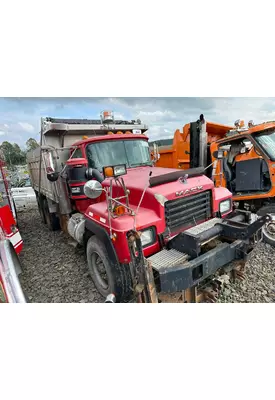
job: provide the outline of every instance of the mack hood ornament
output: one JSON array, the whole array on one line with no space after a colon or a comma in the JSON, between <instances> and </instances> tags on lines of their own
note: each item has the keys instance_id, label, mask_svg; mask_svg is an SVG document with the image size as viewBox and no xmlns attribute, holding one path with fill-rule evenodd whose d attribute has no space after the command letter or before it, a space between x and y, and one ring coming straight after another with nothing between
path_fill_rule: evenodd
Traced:
<instances>
[{"instance_id":1,"label":"mack hood ornament","mask_svg":"<svg viewBox=\"0 0 275 400\"><path fill-rule=\"evenodd\" d=\"M187 184L188 174L185 174L185 175L179 178L178 181L183 184Z\"/></svg>"}]
</instances>

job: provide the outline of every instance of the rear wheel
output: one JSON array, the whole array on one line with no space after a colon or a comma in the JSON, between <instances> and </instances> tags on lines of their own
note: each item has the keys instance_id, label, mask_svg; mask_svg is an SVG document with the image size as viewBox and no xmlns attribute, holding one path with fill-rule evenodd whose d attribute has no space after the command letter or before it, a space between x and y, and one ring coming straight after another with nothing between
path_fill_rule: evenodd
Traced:
<instances>
[{"instance_id":1,"label":"rear wheel","mask_svg":"<svg viewBox=\"0 0 275 400\"><path fill-rule=\"evenodd\" d=\"M263 236L263 240L267 243L275 247L275 205L268 205L263 207L256 213L260 216L263 216L267 214L271 215L272 220L264 225L262 229Z\"/></svg>"},{"instance_id":2,"label":"rear wheel","mask_svg":"<svg viewBox=\"0 0 275 400\"><path fill-rule=\"evenodd\" d=\"M88 265L90 274L97 289L102 296L106 298L110 294L115 294L117 302L124 302L130 299L132 294L132 283L129 266L120 264L114 265L112 263L108 256L106 248L102 242L97 237L93 236L88 240L86 252Z\"/></svg>"},{"instance_id":3,"label":"rear wheel","mask_svg":"<svg viewBox=\"0 0 275 400\"><path fill-rule=\"evenodd\" d=\"M43 210L45 218L46 223L49 229L53 231L56 231L60 229L60 226L59 219L56 215L55 213L50 213L47 200L46 197L43 201Z\"/></svg>"},{"instance_id":4,"label":"rear wheel","mask_svg":"<svg viewBox=\"0 0 275 400\"><path fill-rule=\"evenodd\" d=\"M41 219L44 224L46 224L46 220L43 208L43 198L40 194L40 197L36 192L37 203L38 209Z\"/></svg>"}]
</instances>

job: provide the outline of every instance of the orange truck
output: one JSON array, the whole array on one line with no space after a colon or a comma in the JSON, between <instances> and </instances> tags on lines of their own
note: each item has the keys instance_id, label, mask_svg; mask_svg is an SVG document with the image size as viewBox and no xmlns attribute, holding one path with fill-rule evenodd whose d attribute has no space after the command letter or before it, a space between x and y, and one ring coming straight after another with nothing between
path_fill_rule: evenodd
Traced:
<instances>
[{"instance_id":1,"label":"orange truck","mask_svg":"<svg viewBox=\"0 0 275 400\"><path fill-rule=\"evenodd\" d=\"M240 209L245 209L256 213L261 216L269 214L273 217L262 229L263 239L275 247L275 121L267 122L256 125L250 120L246 127L243 121L238 120L231 126L208 122L202 125L198 123L205 119L202 114L199 120L185 125L182 131L176 129L172 146L158 147L159 159L156 165L162 167L185 169L199 167L205 167L205 174L215 182L215 186L228 188L232 193L235 206ZM200 126L205 126L205 132L201 131ZM199 146L194 145L199 142Z\"/></svg>"}]
</instances>

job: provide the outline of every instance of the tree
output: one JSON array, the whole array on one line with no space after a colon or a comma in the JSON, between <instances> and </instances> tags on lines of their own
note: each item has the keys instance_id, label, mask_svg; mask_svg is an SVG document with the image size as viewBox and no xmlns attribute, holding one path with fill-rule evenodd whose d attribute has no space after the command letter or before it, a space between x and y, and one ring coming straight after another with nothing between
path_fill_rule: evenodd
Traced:
<instances>
[{"instance_id":1,"label":"tree","mask_svg":"<svg viewBox=\"0 0 275 400\"><path fill-rule=\"evenodd\" d=\"M13 167L17 165L21 165L26 163L26 151L22 150L19 145L15 143L13 144L7 141L5 141L0 145L0 149L4 157L6 163L9 168L9 169L13 169ZM30 137L26 143L27 152L28 151L33 150L40 146L39 145L35 139L31 138Z\"/></svg>"},{"instance_id":2,"label":"tree","mask_svg":"<svg viewBox=\"0 0 275 400\"><path fill-rule=\"evenodd\" d=\"M39 148L39 145L35 139L33 138L29 138L26 143L27 151L35 150L38 146Z\"/></svg>"},{"instance_id":3,"label":"tree","mask_svg":"<svg viewBox=\"0 0 275 400\"><path fill-rule=\"evenodd\" d=\"M9 168L12 168L12 166L17 165L24 164L26 161L26 156L25 154L21 149L18 144L12 144L8 141L4 141L1 145L0 147L4 157L6 163Z\"/></svg>"},{"instance_id":4,"label":"tree","mask_svg":"<svg viewBox=\"0 0 275 400\"><path fill-rule=\"evenodd\" d=\"M13 146L15 153L15 163L16 165L21 164L25 164L26 162L26 153L20 148L18 144L13 144Z\"/></svg>"}]
</instances>

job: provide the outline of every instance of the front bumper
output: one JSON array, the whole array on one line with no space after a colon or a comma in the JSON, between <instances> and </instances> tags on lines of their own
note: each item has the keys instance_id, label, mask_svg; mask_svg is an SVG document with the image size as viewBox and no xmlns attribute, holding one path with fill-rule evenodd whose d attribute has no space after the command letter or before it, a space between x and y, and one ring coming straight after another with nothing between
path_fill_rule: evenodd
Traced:
<instances>
[{"instance_id":1,"label":"front bumper","mask_svg":"<svg viewBox=\"0 0 275 400\"><path fill-rule=\"evenodd\" d=\"M214 219L205 223L189 229L181 233L168 242L167 248L148 258L151 263L154 270L158 272L160 292L172 293L184 290L199 284L204 280L217 272L219 268L224 267L234 261L240 260L245 261L249 252L252 248L254 239L258 236L262 226L271 218L267 215L253 220L253 214L245 212L237 212L230 217L224 220ZM218 244L213 248L205 252L205 244L211 242L215 239L218 239Z\"/></svg>"}]
</instances>

